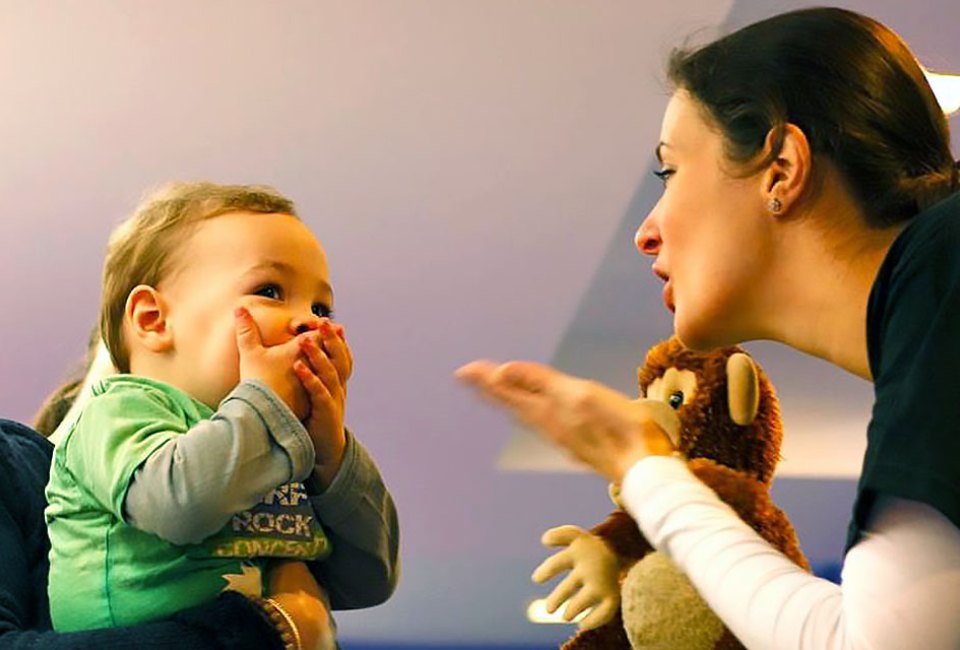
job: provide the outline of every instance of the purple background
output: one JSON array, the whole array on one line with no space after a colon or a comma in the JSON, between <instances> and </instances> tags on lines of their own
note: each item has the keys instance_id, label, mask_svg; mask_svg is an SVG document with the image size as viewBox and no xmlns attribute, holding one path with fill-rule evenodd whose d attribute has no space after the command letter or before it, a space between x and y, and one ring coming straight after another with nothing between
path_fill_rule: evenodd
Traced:
<instances>
[{"instance_id":1,"label":"purple background","mask_svg":"<svg viewBox=\"0 0 960 650\"><path fill-rule=\"evenodd\" d=\"M658 196L649 174L667 92L661 74L668 49L694 32L698 41L800 2L505 0L188 1L2 0L0 4L0 173L2 265L0 269L0 414L25 421L80 357L97 311L100 265L108 231L128 214L146 189L170 178L269 183L291 196L329 251L339 313L356 356L347 421L374 453L395 496L402 520L404 579L393 601L379 608L339 616L344 643L370 641L546 644L570 634L565 626L531 626L523 616L528 600L547 593L528 579L545 552L537 543L542 529L563 523L595 524L610 510L603 482L570 467L453 382L452 370L474 357L543 359L632 392L635 368L646 349L671 331L657 281L632 246L632 233ZM808 554L815 563L838 562L870 400L869 385L774 345L752 346L783 395L788 444L775 496L795 521ZM953 0L842 2L875 16L898 30L931 68L960 72L960 5Z\"/></svg>"}]
</instances>

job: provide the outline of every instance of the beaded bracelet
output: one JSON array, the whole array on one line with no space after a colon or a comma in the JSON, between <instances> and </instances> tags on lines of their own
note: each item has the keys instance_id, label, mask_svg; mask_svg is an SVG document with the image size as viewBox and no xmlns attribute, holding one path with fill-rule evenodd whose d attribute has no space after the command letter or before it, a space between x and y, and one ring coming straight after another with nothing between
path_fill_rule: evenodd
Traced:
<instances>
[{"instance_id":1,"label":"beaded bracelet","mask_svg":"<svg viewBox=\"0 0 960 650\"><path fill-rule=\"evenodd\" d=\"M254 598L253 602L257 605L266 618L278 631L284 646L284 650L303 650L302 641L297 627L292 617L280 603L271 598Z\"/></svg>"}]
</instances>

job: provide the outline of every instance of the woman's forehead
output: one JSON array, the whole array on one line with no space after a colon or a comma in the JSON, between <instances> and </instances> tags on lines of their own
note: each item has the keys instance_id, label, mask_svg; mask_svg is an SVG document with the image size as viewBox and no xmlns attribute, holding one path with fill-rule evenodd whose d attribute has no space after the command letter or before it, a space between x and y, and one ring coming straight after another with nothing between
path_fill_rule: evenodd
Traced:
<instances>
[{"instance_id":1,"label":"woman's forehead","mask_svg":"<svg viewBox=\"0 0 960 650\"><path fill-rule=\"evenodd\" d=\"M711 128L705 117L701 104L686 90L680 89L673 94L664 112L657 152L659 158L668 157L672 154L685 155L702 151L720 137L717 131Z\"/></svg>"}]
</instances>

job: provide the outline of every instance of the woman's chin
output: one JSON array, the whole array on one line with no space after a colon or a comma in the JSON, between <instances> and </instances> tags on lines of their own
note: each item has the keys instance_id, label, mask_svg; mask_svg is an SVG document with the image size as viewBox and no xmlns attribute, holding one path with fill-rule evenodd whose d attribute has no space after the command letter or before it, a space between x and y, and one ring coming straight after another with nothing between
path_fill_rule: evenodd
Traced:
<instances>
[{"instance_id":1,"label":"woman's chin","mask_svg":"<svg viewBox=\"0 0 960 650\"><path fill-rule=\"evenodd\" d=\"M716 321L709 319L701 319L696 322L685 321L678 312L674 319L674 333L685 347L698 352L706 352L739 343L734 340L723 331L715 326Z\"/></svg>"}]
</instances>

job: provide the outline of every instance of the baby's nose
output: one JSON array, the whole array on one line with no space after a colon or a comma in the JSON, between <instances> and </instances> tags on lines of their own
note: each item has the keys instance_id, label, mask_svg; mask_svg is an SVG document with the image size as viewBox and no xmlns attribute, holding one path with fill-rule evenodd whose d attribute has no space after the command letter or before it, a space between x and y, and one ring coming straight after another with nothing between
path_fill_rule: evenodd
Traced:
<instances>
[{"instance_id":1,"label":"baby's nose","mask_svg":"<svg viewBox=\"0 0 960 650\"><path fill-rule=\"evenodd\" d=\"M291 322L291 328L295 335L299 335L311 331L319 330L320 318L312 314L308 317L306 317L295 319Z\"/></svg>"}]
</instances>

